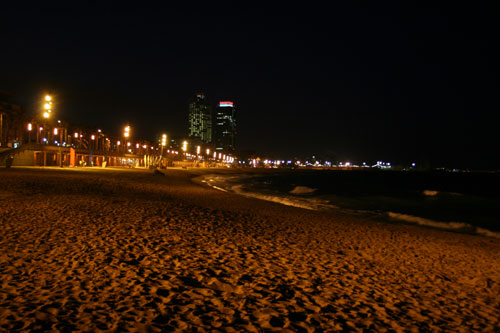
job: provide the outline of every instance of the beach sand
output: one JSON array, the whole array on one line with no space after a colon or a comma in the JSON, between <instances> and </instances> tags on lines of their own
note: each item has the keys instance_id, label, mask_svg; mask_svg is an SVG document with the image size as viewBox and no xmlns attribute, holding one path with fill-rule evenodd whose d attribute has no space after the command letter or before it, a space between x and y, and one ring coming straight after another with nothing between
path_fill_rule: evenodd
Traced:
<instances>
[{"instance_id":1,"label":"beach sand","mask_svg":"<svg viewBox=\"0 0 500 333\"><path fill-rule=\"evenodd\" d=\"M24 330L139 331L202 331L257 332L261 331L304 332L345 330L354 331L467 331L500 332L500 239L454 233L406 225L392 224L337 212L317 212L244 197L216 190L194 183L192 177L203 172L188 170L165 170L164 176L148 171L6 169L0 169L0 331Z\"/></svg>"}]
</instances>

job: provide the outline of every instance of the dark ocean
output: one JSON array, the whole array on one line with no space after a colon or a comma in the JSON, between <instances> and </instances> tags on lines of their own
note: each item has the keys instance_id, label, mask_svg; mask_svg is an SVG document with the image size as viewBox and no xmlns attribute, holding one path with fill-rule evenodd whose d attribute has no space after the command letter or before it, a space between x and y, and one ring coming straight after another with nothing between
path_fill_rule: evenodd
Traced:
<instances>
[{"instance_id":1,"label":"dark ocean","mask_svg":"<svg viewBox=\"0 0 500 333\"><path fill-rule=\"evenodd\" d=\"M263 199L308 209L319 210L337 209L386 217L394 221L462 232L480 234L492 237L500 237L500 173L448 172L409 172L377 170L294 170L292 171L251 172L238 175L213 175L205 178L206 183L216 188L237 193L241 195Z\"/></svg>"}]
</instances>

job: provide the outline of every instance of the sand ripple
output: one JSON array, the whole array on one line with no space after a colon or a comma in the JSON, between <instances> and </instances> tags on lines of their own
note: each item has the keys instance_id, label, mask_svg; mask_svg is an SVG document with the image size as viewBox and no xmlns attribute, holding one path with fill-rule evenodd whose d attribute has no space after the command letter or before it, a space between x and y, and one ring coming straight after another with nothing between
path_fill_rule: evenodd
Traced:
<instances>
[{"instance_id":1,"label":"sand ripple","mask_svg":"<svg viewBox=\"0 0 500 333\"><path fill-rule=\"evenodd\" d=\"M87 173L9 170L0 172L1 233L0 240L0 330L169 331L249 331L312 332L317 330L430 331L498 331L500 327L500 240L361 220L353 217L313 212L240 197L200 187L191 183L185 172L169 171L166 177L137 173Z\"/></svg>"}]
</instances>

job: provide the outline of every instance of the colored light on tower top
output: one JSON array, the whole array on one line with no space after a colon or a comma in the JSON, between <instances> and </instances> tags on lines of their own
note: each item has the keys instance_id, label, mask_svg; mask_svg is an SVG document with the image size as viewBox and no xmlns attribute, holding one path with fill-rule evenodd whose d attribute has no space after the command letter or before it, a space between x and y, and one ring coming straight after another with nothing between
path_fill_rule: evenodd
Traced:
<instances>
[{"instance_id":1,"label":"colored light on tower top","mask_svg":"<svg viewBox=\"0 0 500 333\"><path fill-rule=\"evenodd\" d=\"M220 101L219 103L219 107L233 107L234 105L232 104L235 104L231 101Z\"/></svg>"}]
</instances>

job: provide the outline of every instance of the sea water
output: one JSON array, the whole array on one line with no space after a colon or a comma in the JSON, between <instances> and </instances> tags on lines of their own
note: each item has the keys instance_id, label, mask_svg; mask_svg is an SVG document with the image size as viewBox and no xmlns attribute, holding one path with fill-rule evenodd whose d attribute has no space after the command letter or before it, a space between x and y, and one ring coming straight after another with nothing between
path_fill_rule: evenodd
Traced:
<instances>
[{"instance_id":1,"label":"sea water","mask_svg":"<svg viewBox=\"0 0 500 333\"><path fill-rule=\"evenodd\" d=\"M209 185L245 196L258 198L298 207L315 210L324 210L339 209L352 212L386 217L392 220L424 226L470 233L482 234L487 236L500 238L500 173L479 173L465 172L461 173L441 172L407 172L380 170L292 170L294 171L258 172L244 173L236 175L212 175L205 180Z\"/></svg>"}]
</instances>

